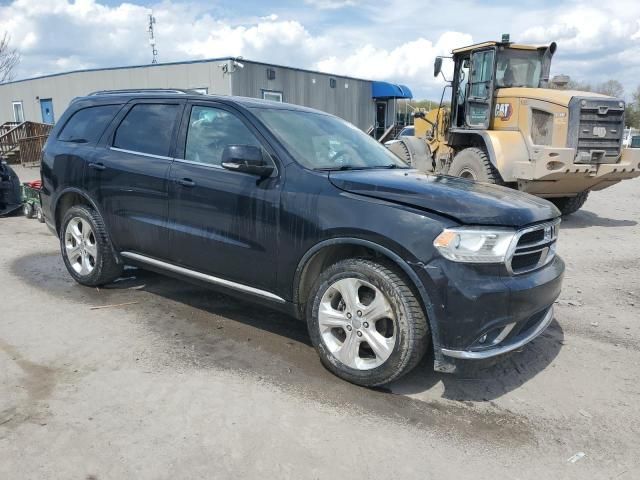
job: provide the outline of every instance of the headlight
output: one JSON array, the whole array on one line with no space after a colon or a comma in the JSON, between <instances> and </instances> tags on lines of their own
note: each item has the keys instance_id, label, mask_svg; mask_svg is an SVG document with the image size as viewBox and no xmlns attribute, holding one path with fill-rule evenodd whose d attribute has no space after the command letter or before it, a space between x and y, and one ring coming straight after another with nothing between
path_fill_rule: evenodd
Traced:
<instances>
[{"instance_id":1,"label":"headlight","mask_svg":"<svg viewBox=\"0 0 640 480\"><path fill-rule=\"evenodd\" d=\"M503 263L515 236L516 232L510 229L492 229L469 227L446 229L434 240L433 244L445 258L456 262L475 263Z\"/></svg>"}]
</instances>

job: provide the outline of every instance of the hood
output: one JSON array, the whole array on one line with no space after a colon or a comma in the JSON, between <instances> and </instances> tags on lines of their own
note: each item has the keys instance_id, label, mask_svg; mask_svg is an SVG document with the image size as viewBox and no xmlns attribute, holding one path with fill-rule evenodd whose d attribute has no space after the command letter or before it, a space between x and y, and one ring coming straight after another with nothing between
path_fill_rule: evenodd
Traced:
<instances>
[{"instance_id":1,"label":"hood","mask_svg":"<svg viewBox=\"0 0 640 480\"><path fill-rule=\"evenodd\" d=\"M591 92L572 90L565 90L538 88L512 87L514 88L498 88L496 97L499 99L507 97L524 98L546 101L564 106L568 106L570 101L573 97L592 98L604 98L611 99L614 97Z\"/></svg>"},{"instance_id":2,"label":"hood","mask_svg":"<svg viewBox=\"0 0 640 480\"><path fill-rule=\"evenodd\" d=\"M456 177L430 175L414 170L387 170L373 169L336 172L330 172L329 178L333 185L342 190L353 193L406 205L452 218L463 224L506 226L518 227L559 217L560 213L553 204L543 199L504 187L483 183L478 183Z\"/></svg>"}]
</instances>

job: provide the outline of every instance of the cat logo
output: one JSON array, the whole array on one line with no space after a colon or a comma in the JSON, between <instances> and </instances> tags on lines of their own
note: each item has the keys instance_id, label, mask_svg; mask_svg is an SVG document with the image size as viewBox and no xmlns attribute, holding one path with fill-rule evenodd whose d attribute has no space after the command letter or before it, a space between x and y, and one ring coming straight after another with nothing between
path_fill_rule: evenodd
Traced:
<instances>
[{"instance_id":1,"label":"cat logo","mask_svg":"<svg viewBox=\"0 0 640 480\"><path fill-rule=\"evenodd\" d=\"M512 114L512 107L510 103L497 103L495 109L495 115L494 113L495 118L499 118L503 121L508 121Z\"/></svg>"}]
</instances>

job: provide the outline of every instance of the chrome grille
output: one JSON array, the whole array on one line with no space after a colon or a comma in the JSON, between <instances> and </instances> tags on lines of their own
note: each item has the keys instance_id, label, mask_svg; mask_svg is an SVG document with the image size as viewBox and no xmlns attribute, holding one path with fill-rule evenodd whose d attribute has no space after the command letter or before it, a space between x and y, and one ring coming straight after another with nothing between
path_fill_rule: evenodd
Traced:
<instances>
[{"instance_id":1,"label":"chrome grille","mask_svg":"<svg viewBox=\"0 0 640 480\"><path fill-rule=\"evenodd\" d=\"M555 256L555 246L558 235L560 219L554 221L536 225L518 231L507 256L506 266L508 271L513 274L519 274L528 272L542 267L550 262Z\"/></svg>"},{"instance_id":2,"label":"chrome grille","mask_svg":"<svg viewBox=\"0 0 640 480\"><path fill-rule=\"evenodd\" d=\"M624 103L617 99L597 98L586 98L574 97L571 101L569 107L569 119L568 146L576 149L576 163L614 163L621 153L624 125Z\"/></svg>"}]
</instances>

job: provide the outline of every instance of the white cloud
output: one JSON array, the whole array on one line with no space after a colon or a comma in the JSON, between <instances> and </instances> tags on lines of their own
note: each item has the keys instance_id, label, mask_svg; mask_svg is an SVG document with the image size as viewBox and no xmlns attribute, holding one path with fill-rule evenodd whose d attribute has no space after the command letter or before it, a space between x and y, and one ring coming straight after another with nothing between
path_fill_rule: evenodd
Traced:
<instances>
[{"instance_id":1,"label":"white cloud","mask_svg":"<svg viewBox=\"0 0 640 480\"><path fill-rule=\"evenodd\" d=\"M305 0L305 4L321 9L334 10L352 6L356 6L359 2L355 0Z\"/></svg>"},{"instance_id":2,"label":"white cloud","mask_svg":"<svg viewBox=\"0 0 640 480\"><path fill-rule=\"evenodd\" d=\"M471 35L455 32L446 32L434 43L426 38L420 38L391 49L377 48L369 44L343 56L334 55L316 62L316 68L326 72L332 72L365 78L396 81L406 83L415 90L426 90L442 84L442 80L433 77L433 65L435 57L439 55L449 55L452 49L472 43ZM445 62L446 74L451 71L451 62Z\"/></svg>"},{"instance_id":3,"label":"white cloud","mask_svg":"<svg viewBox=\"0 0 640 480\"><path fill-rule=\"evenodd\" d=\"M436 55L447 55L455 47L496 37L496 25L500 25L500 31L511 31L513 40L545 44L555 39L559 46L552 72L568 74L577 79L597 83L613 77L622 81L628 92L636 87L640 74L640 2L628 0L610 0L605 4L591 0L559 2L550 6L487 5L476 0L453 2L431 0L428 10L423 3L389 0L380 6L358 0L310 0L285 8L275 8L259 3L251 7L254 17L233 16L233 11L204 0L191 0L179 3L175 0L163 0L152 8L157 19L156 38L160 62L232 56L375 79L382 79L407 84L419 96L438 96L443 82L433 78L433 60ZM7 30L24 58L17 73L21 77L77 69L149 63L152 58L146 31L149 7L138 3L102 4L97 0L16 0L0 5L0 32Z\"/></svg>"}]
</instances>

